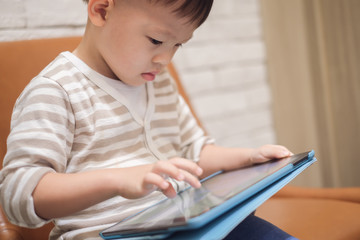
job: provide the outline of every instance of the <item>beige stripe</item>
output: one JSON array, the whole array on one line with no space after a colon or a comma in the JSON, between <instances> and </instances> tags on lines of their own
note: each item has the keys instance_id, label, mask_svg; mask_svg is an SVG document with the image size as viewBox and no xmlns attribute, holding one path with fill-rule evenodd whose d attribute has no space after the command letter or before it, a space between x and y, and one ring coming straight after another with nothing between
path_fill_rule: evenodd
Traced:
<instances>
[{"instance_id":1,"label":"beige stripe","mask_svg":"<svg viewBox=\"0 0 360 240\"><path fill-rule=\"evenodd\" d=\"M180 125L180 129L184 129L187 125L193 121L194 121L194 119L192 115L188 114L189 115L186 115L184 119L181 121Z\"/></svg>"},{"instance_id":2,"label":"beige stripe","mask_svg":"<svg viewBox=\"0 0 360 240\"><path fill-rule=\"evenodd\" d=\"M74 124L70 121L71 120L64 117L64 116L57 113L44 111L35 111L33 112L29 112L21 115L19 114L21 113L17 114L17 119L13 119L15 120L13 121L20 122L23 124L27 122L31 123L33 121L45 120L45 119L50 121L51 122L56 124L60 124L66 126L69 131L74 129ZM48 125L48 123L45 124L39 123L38 126L44 125Z\"/></svg>"},{"instance_id":3,"label":"beige stripe","mask_svg":"<svg viewBox=\"0 0 360 240\"><path fill-rule=\"evenodd\" d=\"M88 111L81 111L80 107L74 109L74 113L77 118L76 124L76 128L79 129L89 126L90 123L96 123L92 121L94 120L109 119L112 123L116 119L121 121L122 116L124 115L124 116L128 115L128 116L124 118L127 120L117 123L122 125L127 124L130 120L131 122L131 116L126 107L124 105L111 110L101 110L91 111L89 114L89 108ZM86 118L82 119L79 120L80 115L79 117L80 111L82 115L86 115Z\"/></svg>"},{"instance_id":4,"label":"beige stripe","mask_svg":"<svg viewBox=\"0 0 360 240\"><path fill-rule=\"evenodd\" d=\"M29 106L33 105L34 104L51 104L55 107L57 108L62 107L65 109L71 109L70 103L65 99L60 96L56 96L47 94L36 94L38 95L31 96L27 99L26 100L26 105Z\"/></svg>"},{"instance_id":5,"label":"beige stripe","mask_svg":"<svg viewBox=\"0 0 360 240\"><path fill-rule=\"evenodd\" d=\"M182 134L181 139L182 137L182 142L184 142L188 141L188 140L193 138L194 133L196 132L196 128L192 128L190 129L184 133Z\"/></svg>"},{"instance_id":6,"label":"beige stripe","mask_svg":"<svg viewBox=\"0 0 360 240\"><path fill-rule=\"evenodd\" d=\"M52 140L56 139L60 141L58 142L66 142L67 147L71 148L72 144L66 137L67 134L72 134L70 130L68 133L66 133L54 132L53 129L43 128L39 129L35 129L19 131L14 132L10 135L9 140L12 144L18 144L19 146L23 146L20 144L24 143L28 143L25 141L31 141L37 148L39 145L35 143L34 139L28 139L28 134L34 134L38 133L38 136L45 135L47 136L52 135ZM48 140L42 140L45 141L50 141Z\"/></svg>"},{"instance_id":7,"label":"beige stripe","mask_svg":"<svg viewBox=\"0 0 360 240\"><path fill-rule=\"evenodd\" d=\"M155 107L155 111L160 113L172 111L176 111L177 107L176 103L169 103L171 104L156 105Z\"/></svg>"},{"instance_id":8,"label":"beige stripe","mask_svg":"<svg viewBox=\"0 0 360 240\"><path fill-rule=\"evenodd\" d=\"M36 90L42 90L40 89L47 90L48 93L50 88L51 90L49 91L55 91L55 92L59 91L60 87L55 83L53 84L49 83L37 82L36 80L32 80L31 82L24 90L21 94L19 98L20 99L31 99L33 94ZM65 99L63 99L63 102L67 100Z\"/></svg>"},{"instance_id":9,"label":"beige stripe","mask_svg":"<svg viewBox=\"0 0 360 240\"><path fill-rule=\"evenodd\" d=\"M43 169L45 168L41 169L40 169L35 172L31 173L34 175L36 174L38 177L39 178L29 178L29 179L26 183L28 187L24 188L20 190L22 190L21 198L23 199L25 199L29 196L31 196L34 189L33 187L29 187L30 186L36 186L39 180L40 175L41 176L42 176L47 172L49 172L49 169ZM24 205L20 205L20 211L22 214L23 219L24 217L25 222L29 222L28 223L32 222L31 220L31 216L29 216L29 214L27 210L29 208L25 205L28 203L24 202L25 203Z\"/></svg>"},{"instance_id":10,"label":"beige stripe","mask_svg":"<svg viewBox=\"0 0 360 240\"><path fill-rule=\"evenodd\" d=\"M168 140L166 139L172 139L170 140L174 141L179 138L180 138L179 133L177 132L165 133L161 133L163 132L158 131L156 135L157 136L153 136L151 137L155 140L162 139ZM155 129L154 131L156 131Z\"/></svg>"},{"instance_id":11,"label":"beige stripe","mask_svg":"<svg viewBox=\"0 0 360 240\"><path fill-rule=\"evenodd\" d=\"M166 97L173 96L174 92L170 91L166 92L159 92L155 91L155 94L154 94L156 98Z\"/></svg>"},{"instance_id":12,"label":"beige stripe","mask_svg":"<svg viewBox=\"0 0 360 240\"><path fill-rule=\"evenodd\" d=\"M106 138L106 136L102 136L105 138L101 139L96 139L96 144L88 149L90 151L96 148L102 148L110 145L116 142L117 143L121 142L119 141L137 140L142 138L139 138L139 137L143 131L143 129L142 128L138 128L130 131L124 132L112 137ZM114 131L116 130L118 129L114 129ZM122 129L120 130L124 130L126 129ZM123 131L118 131L121 132Z\"/></svg>"},{"instance_id":13,"label":"beige stripe","mask_svg":"<svg viewBox=\"0 0 360 240\"><path fill-rule=\"evenodd\" d=\"M67 84L74 86L74 82L76 85L77 83L82 86L83 89L93 88L93 86L87 84L85 85L84 86L83 81L88 82L88 80L82 73L76 72L75 73L67 72L71 69L67 70L63 70L65 71L61 73L63 74L60 78L60 74L59 76L51 76L48 78L59 83L57 84L64 86L65 90ZM67 90L69 90L70 92L69 86ZM48 76L43 76L46 77Z\"/></svg>"},{"instance_id":14,"label":"beige stripe","mask_svg":"<svg viewBox=\"0 0 360 240\"><path fill-rule=\"evenodd\" d=\"M165 78L163 79L162 79L158 81L153 82L154 86L154 88L157 90L155 91L159 91L159 89L166 87L170 85L172 85L170 79L171 78Z\"/></svg>"},{"instance_id":15,"label":"beige stripe","mask_svg":"<svg viewBox=\"0 0 360 240\"><path fill-rule=\"evenodd\" d=\"M177 154L180 150L180 145L173 143L169 143L165 145L160 147L159 150L160 152L165 153L170 153L171 151L175 151ZM169 158L172 157L176 157L176 155L171 155L173 156L168 156Z\"/></svg>"},{"instance_id":16,"label":"beige stripe","mask_svg":"<svg viewBox=\"0 0 360 240\"><path fill-rule=\"evenodd\" d=\"M139 141L135 143L125 147L119 148L105 152L101 151L99 152L95 152L96 148L93 149L93 151L89 151L88 150L86 144L82 144L78 143L74 144L73 149L74 156L77 157L75 153L80 153L84 150L88 151L89 153L83 158L79 158L78 162L76 163L80 164L91 159L92 161L96 160L100 161L104 161L110 159L115 156L123 156L124 153L130 154L135 152L143 148L144 148L144 143Z\"/></svg>"},{"instance_id":17,"label":"beige stripe","mask_svg":"<svg viewBox=\"0 0 360 240\"><path fill-rule=\"evenodd\" d=\"M117 122L113 123L116 119L115 120L116 116L111 118L105 118L105 120L108 120L113 122L111 123L106 124L108 125L96 126L95 128L93 124L89 124L89 122L83 121L78 121L76 122L76 126L78 127L75 133L75 136L79 139L83 137L93 137L95 134L95 132L99 132L99 133L107 131L112 129L117 132L120 132L127 128L124 126L129 126L136 127L137 130L139 126L131 119L126 120L122 122ZM92 129L92 131L89 130Z\"/></svg>"},{"instance_id":18,"label":"beige stripe","mask_svg":"<svg viewBox=\"0 0 360 240\"><path fill-rule=\"evenodd\" d=\"M82 164L88 161L93 161L91 162L98 161L104 161L108 160L113 159L117 156L122 157L127 154L131 154L139 150L144 148L144 143L142 142L137 142L135 143L134 143L129 146L124 147L105 152L104 151L98 152L94 151L98 148L93 147L92 151L87 149L87 145L82 145L78 143L74 144L74 148L76 148L76 151L74 151L74 157L76 157L76 164ZM83 149L89 152L83 157L79 158L76 154L76 152L81 154ZM138 158L144 158L147 156L152 156L149 154L145 154L147 155L139 156L135 156ZM114 142L110 141L107 143L111 144Z\"/></svg>"},{"instance_id":19,"label":"beige stripe","mask_svg":"<svg viewBox=\"0 0 360 240\"><path fill-rule=\"evenodd\" d=\"M151 122L151 128L155 129L159 129L163 128L170 127L178 126L178 119L163 119L159 120L156 120Z\"/></svg>"},{"instance_id":20,"label":"beige stripe","mask_svg":"<svg viewBox=\"0 0 360 240\"><path fill-rule=\"evenodd\" d=\"M48 65L51 67L47 69L47 70L42 76L40 75L38 76L43 77L50 79L52 79L52 75L53 76L57 74L62 71L66 71L71 69L72 67L73 69L73 64L72 64L68 62L64 64L65 63L60 63L55 60L52 64Z\"/></svg>"},{"instance_id":21,"label":"beige stripe","mask_svg":"<svg viewBox=\"0 0 360 240\"><path fill-rule=\"evenodd\" d=\"M113 104L115 102L119 102L110 95L106 94L104 95L99 98L100 100L101 101L108 104Z\"/></svg>"}]
</instances>

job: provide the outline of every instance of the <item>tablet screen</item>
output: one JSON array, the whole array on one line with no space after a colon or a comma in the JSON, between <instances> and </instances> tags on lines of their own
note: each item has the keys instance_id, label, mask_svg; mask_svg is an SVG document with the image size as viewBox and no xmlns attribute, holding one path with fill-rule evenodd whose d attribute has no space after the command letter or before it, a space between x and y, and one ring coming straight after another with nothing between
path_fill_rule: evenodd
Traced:
<instances>
[{"instance_id":1,"label":"tablet screen","mask_svg":"<svg viewBox=\"0 0 360 240\"><path fill-rule=\"evenodd\" d=\"M147 209L138 214L127 219L109 228L101 233L105 236L108 234L126 234L135 234L139 232L152 232L179 226L187 225L188 221L201 215L221 204L270 175L291 163L295 163L300 159L308 157L304 152L304 155L299 155L279 160L270 161L266 163L219 174L216 175L203 181L201 188L197 189L193 188L189 188L180 193L174 199L167 199L154 206Z\"/></svg>"}]
</instances>

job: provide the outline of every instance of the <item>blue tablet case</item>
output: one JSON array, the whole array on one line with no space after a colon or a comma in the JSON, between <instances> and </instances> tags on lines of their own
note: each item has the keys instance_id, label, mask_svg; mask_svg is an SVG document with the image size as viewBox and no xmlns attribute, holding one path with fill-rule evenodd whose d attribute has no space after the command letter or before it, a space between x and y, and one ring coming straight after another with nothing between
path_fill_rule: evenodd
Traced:
<instances>
[{"instance_id":1,"label":"blue tablet case","mask_svg":"<svg viewBox=\"0 0 360 240\"><path fill-rule=\"evenodd\" d=\"M242 221L249 215L253 212L263 203L277 192L304 170L317 160L314 157L311 161L305 164L272 184L261 191L257 193L247 200L214 220L205 226L198 229L186 231L182 231L176 232L171 235L171 240L181 240L185 239L189 240L192 239L197 240L222 239L229 233Z\"/></svg>"},{"instance_id":2,"label":"blue tablet case","mask_svg":"<svg viewBox=\"0 0 360 240\"><path fill-rule=\"evenodd\" d=\"M257 193L255 189L259 187L252 188L254 192L248 192L249 196L247 199L234 207L227 211L224 210L224 213L205 225L198 228L194 228L180 231L171 231L164 233L144 236L120 238L112 237L105 237L100 233L101 236L105 239L126 239L130 240L147 239L169 239L173 240L194 239L222 239L233 229L250 214L263 203L272 196L304 170L317 160L314 157L314 153L313 151L309 153L309 159L301 165L295 168L284 176L278 178L274 175L273 179L267 179L272 183ZM262 184L267 184L263 182Z\"/></svg>"}]
</instances>

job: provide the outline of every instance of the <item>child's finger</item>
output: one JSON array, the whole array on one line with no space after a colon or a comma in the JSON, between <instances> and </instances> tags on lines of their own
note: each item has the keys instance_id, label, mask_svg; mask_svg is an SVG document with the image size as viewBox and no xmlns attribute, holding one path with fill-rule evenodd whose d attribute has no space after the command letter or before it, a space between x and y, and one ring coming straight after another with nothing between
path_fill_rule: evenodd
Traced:
<instances>
[{"instance_id":1,"label":"child's finger","mask_svg":"<svg viewBox=\"0 0 360 240\"><path fill-rule=\"evenodd\" d=\"M147 191L153 191L157 189L158 189L163 192L164 195L170 198L171 198L175 197L177 193L176 192L172 185L161 176L157 174L151 172L147 174L144 179L144 186Z\"/></svg>"},{"instance_id":2,"label":"child's finger","mask_svg":"<svg viewBox=\"0 0 360 240\"><path fill-rule=\"evenodd\" d=\"M292 153L285 147L281 145L273 145L269 146L269 149L267 153L268 156L266 157L271 158L282 158L290 156Z\"/></svg>"},{"instance_id":3,"label":"child's finger","mask_svg":"<svg viewBox=\"0 0 360 240\"><path fill-rule=\"evenodd\" d=\"M172 163L177 167L190 173L196 176L200 176L203 172L203 170L194 162L187 159L181 158L173 158L169 160Z\"/></svg>"},{"instance_id":4,"label":"child's finger","mask_svg":"<svg viewBox=\"0 0 360 240\"><path fill-rule=\"evenodd\" d=\"M174 159L170 159L170 162L180 169L180 171L184 176L184 180L192 186L196 188L202 187L201 186L201 184L197 176L200 176L203 172L203 170L194 162L187 159L181 158L172 158Z\"/></svg>"},{"instance_id":5,"label":"child's finger","mask_svg":"<svg viewBox=\"0 0 360 240\"><path fill-rule=\"evenodd\" d=\"M201 184L198 178L195 176L186 171L183 171L183 173L185 177L184 181L185 181L191 185L192 187L196 188L200 188L201 186Z\"/></svg>"},{"instance_id":6,"label":"child's finger","mask_svg":"<svg viewBox=\"0 0 360 240\"><path fill-rule=\"evenodd\" d=\"M184 180L184 176L180 170L180 169L170 162L166 161L160 161L155 164L153 169L152 172L157 174L160 176L166 176L166 175L170 177L180 181Z\"/></svg>"},{"instance_id":7,"label":"child's finger","mask_svg":"<svg viewBox=\"0 0 360 240\"><path fill-rule=\"evenodd\" d=\"M155 190L157 188L163 190L168 189L171 184L164 179L164 178L157 174L150 172L148 173L147 173L144 179L144 188L149 191Z\"/></svg>"},{"instance_id":8,"label":"child's finger","mask_svg":"<svg viewBox=\"0 0 360 240\"><path fill-rule=\"evenodd\" d=\"M189 183L192 187L198 188L202 185L201 184L197 177L201 175L203 171L197 164L189 160L181 158L174 158L168 161L160 161L156 164L155 165L152 172L162 176L166 175L179 181L185 181Z\"/></svg>"},{"instance_id":9,"label":"child's finger","mask_svg":"<svg viewBox=\"0 0 360 240\"><path fill-rule=\"evenodd\" d=\"M171 184L170 185L167 189L163 190L162 191L163 194L169 198L173 198L176 197L177 193L174 188L173 188Z\"/></svg>"}]
</instances>

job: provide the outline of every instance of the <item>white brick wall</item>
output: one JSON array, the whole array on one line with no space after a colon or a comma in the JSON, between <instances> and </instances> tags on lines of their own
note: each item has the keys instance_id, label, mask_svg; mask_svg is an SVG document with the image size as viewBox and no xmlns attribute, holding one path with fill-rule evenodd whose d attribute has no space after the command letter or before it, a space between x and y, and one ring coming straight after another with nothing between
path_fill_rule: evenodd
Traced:
<instances>
[{"instance_id":1,"label":"white brick wall","mask_svg":"<svg viewBox=\"0 0 360 240\"><path fill-rule=\"evenodd\" d=\"M218 143L225 146L236 146L253 147L268 143L275 143L275 136L273 127L270 107L271 103L271 96L266 78L265 53L262 36L261 21L259 11L259 2L255 0L215 0L213 10L207 22L196 31L192 40L183 47L176 55L174 61L188 93L198 114L208 132L216 138ZM38 0L16 0L10 1L0 0L0 41L7 41L38 38L81 35L86 21L86 7L81 0L64 0L60 1Z\"/></svg>"},{"instance_id":2,"label":"white brick wall","mask_svg":"<svg viewBox=\"0 0 360 240\"><path fill-rule=\"evenodd\" d=\"M82 35L87 18L86 11L86 5L80 0L64 0L60 1L38 0L16 0L10 1L4 0L0 0L0 41L9 41L27 39L43 38L67 36Z\"/></svg>"},{"instance_id":3,"label":"white brick wall","mask_svg":"<svg viewBox=\"0 0 360 240\"><path fill-rule=\"evenodd\" d=\"M196 111L208 132L217 138L219 144L227 146L238 146L253 147L268 143L276 143L272 120L271 109L271 96L266 78L265 51L262 36L261 22L259 10L259 2L255 0L215 0L213 10L207 22L196 31L193 39L175 56L175 63Z\"/></svg>"}]
</instances>

